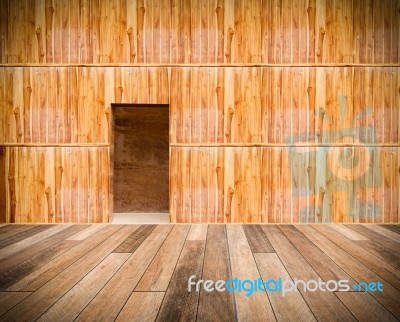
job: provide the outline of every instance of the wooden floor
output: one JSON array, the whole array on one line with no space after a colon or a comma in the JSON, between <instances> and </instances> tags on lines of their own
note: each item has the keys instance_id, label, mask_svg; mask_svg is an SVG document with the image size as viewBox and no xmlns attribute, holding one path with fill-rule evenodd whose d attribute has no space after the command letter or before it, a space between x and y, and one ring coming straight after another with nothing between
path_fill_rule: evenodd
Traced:
<instances>
[{"instance_id":1,"label":"wooden floor","mask_svg":"<svg viewBox=\"0 0 400 322\"><path fill-rule=\"evenodd\" d=\"M0 321L7 321L178 321L258 321L277 320L310 321L314 320L369 321L394 321L400 318L400 225L394 225L217 225L0 225ZM247 298L245 292L205 292L202 287L199 292L188 292L188 277L196 275L196 279L225 280L236 278L243 280L268 279L329 280L348 279L350 285L362 282L383 282L384 292L314 292L301 290L286 293L284 297L278 292L256 292Z\"/></svg>"}]
</instances>

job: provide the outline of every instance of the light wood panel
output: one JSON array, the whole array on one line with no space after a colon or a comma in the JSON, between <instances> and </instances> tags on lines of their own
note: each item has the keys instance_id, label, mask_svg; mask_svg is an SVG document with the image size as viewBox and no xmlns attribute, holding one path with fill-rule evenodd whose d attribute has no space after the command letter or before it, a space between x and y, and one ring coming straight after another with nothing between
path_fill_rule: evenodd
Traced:
<instances>
[{"instance_id":1,"label":"light wood panel","mask_svg":"<svg viewBox=\"0 0 400 322\"><path fill-rule=\"evenodd\" d=\"M31 144L81 144L110 143L111 122L111 103L170 104L170 143L189 144L267 144L323 143L385 144L398 145L400 134L399 128L400 80L400 67L193 67L0 67L0 124L0 143ZM352 142L341 141L345 135L355 138Z\"/></svg>"},{"instance_id":2,"label":"light wood panel","mask_svg":"<svg viewBox=\"0 0 400 322\"><path fill-rule=\"evenodd\" d=\"M116 0L112 2L99 2L94 0L76 1L20 1L4 0L1 4L1 34L0 63L188 63L225 63L234 62L257 63L297 63L324 62L347 63L357 62L398 63L399 57L399 1L361 1L333 0L327 1L313 0L289 1L263 0L245 1L241 0L173 1L135 0Z\"/></svg>"},{"instance_id":3,"label":"light wood panel","mask_svg":"<svg viewBox=\"0 0 400 322\"><path fill-rule=\"evenodd\" d=\"M397 161L399 152L397 148L370 148L369 158L358 162L366 163L363 168L356 166L349 171L345 170L345 160L337 156L348 152L363 158L363 148L359 147L346 148L336 147L302 147L298 153L284 147L172 147L170 167L179 174L170 178L171 217L178 222L196 222L206 208L208 217L203 217L203 221L214 222L263 222L267 223L292 222L310 223L321 222L397 222L399 211L397 200L400 180ZM208 167L204 174L189 170L199 154L208 155L204 162ZM189 200L196 200L197 204L195 209ZM318 163L312 165L311 160L318 159ZM334 162L329 159L338 157ZM205 201L200 196L206 195ZM209 208L210 202L214 208ZM366 197L360 198L361 193ZM389 191L389 196L384 195Z\"/></svg>"},{"instance_id":4,"label":"light wood panel","mask_svg":"<svg viewBox=\"0 0 400 322\"><path fill-rule=\"evenodd\" d=\"M51 223L74 222L108 222L110 212L109 165L109 148L105 147L6 147L4 165L7 175L4 189L7 199L6 208L2 215L6 222L36 222Z\"/></svg>"},{"instance_id":5,"label":"light wood panel","mask_svg":"<svg viewBox=\"0 0 400 322\"><path fill-rule=\"evenodd\" d=\"M22 1L0 0L0 218L0 222L107 222L112 214L113 205L109 151L112 143L112 103L169 104L170 180L171 222L400 222L399 189L400 90L399 0L328 0L250 0L162 1L144 0ZM364 168L366 174L350 181Z\"/></svg>"}]
</instances>

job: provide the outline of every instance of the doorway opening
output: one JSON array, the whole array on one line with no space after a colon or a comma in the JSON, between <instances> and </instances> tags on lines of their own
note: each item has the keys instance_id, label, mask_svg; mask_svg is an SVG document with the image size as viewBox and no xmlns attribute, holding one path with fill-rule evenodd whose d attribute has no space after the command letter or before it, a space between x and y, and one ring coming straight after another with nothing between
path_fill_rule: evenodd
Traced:
<instances>
[{"instance_id":1,"label":"doorway opening","mask_svg":"<svg viewBox=\"0 0 400 322\"><path fill-rule=\"evenodd\" d=\"M169 223L169 104L112 104L112 138L113 146L111 155L113 167L112 172L113 210L112 223L139 223L143 224L160 223Z\"/></svg>"}]
</instances>

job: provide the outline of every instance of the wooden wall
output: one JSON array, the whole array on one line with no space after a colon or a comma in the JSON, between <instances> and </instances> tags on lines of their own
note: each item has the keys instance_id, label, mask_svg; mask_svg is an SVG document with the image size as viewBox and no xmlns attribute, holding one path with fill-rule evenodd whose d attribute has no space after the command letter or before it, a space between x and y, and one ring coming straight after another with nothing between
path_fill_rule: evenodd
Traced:
<instances>
[{"instance_id":1,"label":"wooden wall","mask_svg":"<svg viewBox=\"0 0 400 322\"><path fill-rule=\"evenodd\" d=\"M170 210L173 222L399 222L400 176L399 124L400 118L400 72L399 57L400 1L316 0L294 1L199 1L78 1L0 0L0 222L107 222L112 210L109 171L110 165L111 103L170 103Z\"/></svg>"}]
</instances>

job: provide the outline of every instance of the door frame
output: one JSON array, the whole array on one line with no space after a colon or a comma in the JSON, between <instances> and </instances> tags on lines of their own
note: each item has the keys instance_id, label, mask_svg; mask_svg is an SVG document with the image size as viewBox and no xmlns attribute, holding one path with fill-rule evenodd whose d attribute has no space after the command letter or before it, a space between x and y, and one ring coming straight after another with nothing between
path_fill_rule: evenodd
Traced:
<instances>
[{"instance_id":1,"label":"door frame","mask_svg":"<svg viewBox=\"0 0 400 322\"><path fill-rule=\"evenodd\" d=\"M108 219L108 224L112 221L114 213L114 193L113 189L114 169L114 156L115 134L115 108L138 108L143 107L147 108L149 107L160 108L158 107L167 108L170 113L169 104L156 104L124 103L111 103L111 112L109 130L110 128L109 137L109 143L110 147L109 158L109 209L110 213ZM171 152L170 145L170 123L169 126L169 133L168 137L169 149L169 153L168 160L169 158L168 173L169 197L169 209L168 211L170 220L171 222L171 216L170 209L171 205L170 186L170 172L171 174L170 163ZM170 122L170 114L169 118L168 122Z\"/></svg>"}]
</instances>

